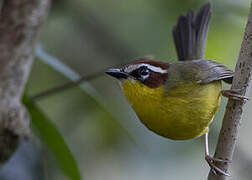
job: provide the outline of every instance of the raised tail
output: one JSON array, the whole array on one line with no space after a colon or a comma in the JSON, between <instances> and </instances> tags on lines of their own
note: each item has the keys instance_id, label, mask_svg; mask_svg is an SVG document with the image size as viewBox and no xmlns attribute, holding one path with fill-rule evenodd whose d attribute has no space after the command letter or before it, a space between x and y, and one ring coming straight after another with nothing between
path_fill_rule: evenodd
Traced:
<instances>
[{"instance_id":1,"label":"raised tail","mask_svg":"<svg viewBox=\"0 0 252 180\"><path fill-rule=\"evenodd\" d=\"M178 19L177 23L173 28L173 37L177 53L178 59L180 61L202 59L204 58L204 53L206 44L206 40L208 31L209 23L211 15L211 7L210 3L206 3L195 15L193 10L189 10L187 14L185 15L181 15Z\"/></svg>"}]
</instances>

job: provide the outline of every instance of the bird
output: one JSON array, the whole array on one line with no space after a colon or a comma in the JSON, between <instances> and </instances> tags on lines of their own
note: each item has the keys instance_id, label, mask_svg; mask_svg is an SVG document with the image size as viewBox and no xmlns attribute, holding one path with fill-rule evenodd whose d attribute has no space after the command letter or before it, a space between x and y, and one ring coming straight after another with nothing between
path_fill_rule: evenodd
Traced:
<instances>
[{"instance_id":1,"label":"bird","mask_svg":"<svg viewBox=\"0 0 252 180\"><path fill-rule=\"evenodd\" d=\"M205 153L205 159L214 173L229 176L231 175L217 166L214 162L228 162L230 161L215 158L209 155L208 138L209 126L213 120L220 104L221 95L237 100L243 100L247 98L239 95L239 90L222 90L222 81L231 85L234 74L234 72L221 63L209 59L205 59L204 55L209 24L212 12L210 3L205 3L196 14L194 10L190 10L185 14L180 15L172 31L173 37L178 58L178 61L167 63L169 62L157 61L151 57L144 57L136 59L119 67L110 68L105 72L109 75L119 80L123 92L127 100L137 115L140 121L151 131L163 137L174 140L186 140L200 137L204 135Z\"/></svg>"}]
</instances>

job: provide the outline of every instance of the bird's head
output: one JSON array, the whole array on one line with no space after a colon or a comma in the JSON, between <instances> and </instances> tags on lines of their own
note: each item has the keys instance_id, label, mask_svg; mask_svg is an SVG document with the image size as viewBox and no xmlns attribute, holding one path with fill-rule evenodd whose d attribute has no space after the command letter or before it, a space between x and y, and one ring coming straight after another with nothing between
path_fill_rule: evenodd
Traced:
<instances>
[{"instance_id":1,"label":"bird's head","mask_svg":"<svg viewBox=\"0 0 252 180\"><path fill-rule=\"evenodd\" d=\"M107 69L106 73L120 80L122 89L126 98L133 108L137 114L140 119L146 119L147 115L149 116L150 114L155 115L154 111L158 108L159 109L164 96L164 85L168 76L168 64L163 62L159 62L145 58L143 58L136 61L129 63L117 68Z\"/></svg>"},{"instance_id":2,"label":"bird's head","mask_svg":"<svg viewBox=\"0 0 252 180\"><path fill-rule=\"evenodd\" d=\"M106 73L116 78L122 82L123 83L127 82L132 84L136 83L144 85L148 87L149 88L157 88L163 85L165 82L167 78L167 74L168 64L164 62L160 62L148 59L149 58L142 58L137 60L130 63L126 64L121 67L117 68L112 68L107 70Z\"/></svg>"}]
</instances>

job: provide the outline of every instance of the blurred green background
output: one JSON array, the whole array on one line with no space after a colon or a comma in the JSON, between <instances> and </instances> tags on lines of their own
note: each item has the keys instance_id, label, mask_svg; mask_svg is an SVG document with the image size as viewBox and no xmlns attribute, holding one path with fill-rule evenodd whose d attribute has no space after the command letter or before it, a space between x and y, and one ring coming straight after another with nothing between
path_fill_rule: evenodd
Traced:
<instances>
[{"instance_id":1,"label":"blurred green background","mask_svg":"<svg viewBox=\"0 0 252 180\"><path fill-rule=\"evenodd\" d=\"M106 108L102 107L81 89L75 88L39 101L39 106L56 125L68 144L79 166L83 179L90 180L150 180L154 179L163 180L197 180L206 179L210 169L204 159L203 137L187 141L174 141L162 138L149 131L141 124L125 99L117 82L110 77L104 76L90 82L104 99ZM50 14L41 34L41 42L47 52L58 58L74 70L83 75L92 73L113 65L128 62L137 57L152 55L158 60L170 62L177 59L172 38L171 30L179 15L186 12L191 8L197 9L207 1L199 0L127 0L123 1L113 0L75 0L71 1L63 0L53 0ZM222 62L233 70L238 56L249 9L250 0L233 0L223 1L211 0L213 13L209 31L206 53L206 58ZM57 164L53 155L41 143L34 132L32 140L22 145L16 155L0 170L0 178L8 180L13 178L6 175L10 171L16 179L21 180L37 179L56 180L67 179L63 174ZM250 122L252 102L246 104L243 123L240 129L238 145L235 154L232 171L232 180L248 180L252 178L252 144L250 139L252 122ZM27 88L28 94L32 95L65 82L68 80L47 65L36 59L33 66ZM214 122L211 126L210 137L210 151L213 155L226 103L226 98L222 98L222 103ZM230 88L226 84L224 88Z\"/></svg>"}]
</instances>

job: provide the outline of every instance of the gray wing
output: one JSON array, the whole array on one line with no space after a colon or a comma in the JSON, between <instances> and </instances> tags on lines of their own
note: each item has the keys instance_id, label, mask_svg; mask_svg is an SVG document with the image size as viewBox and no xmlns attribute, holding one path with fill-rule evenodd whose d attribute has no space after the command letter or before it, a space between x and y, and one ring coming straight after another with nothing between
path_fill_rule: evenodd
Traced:
<instances>
[{"instance_id":1,"label":"gray wing","mask_svg":"<svg viewBox=\"0 0 252 180\"><path fill-rule=\"evenodd\" d=\"M199 79L200 83L202 84L206 84L212 82L212 81L221 80L225 81L227 83L231 84L233 78L234 72L222 64L219 63L215 61L209 60L195 60L194 63L199 64L199 67L198 72L196 76L198 76L195 78Z\"/></svg>"},{"instance_id":2,"label":"gray wing","mask_svg":"<svg viewBox=\"0 0 252 180\"><path fill-rule=\"evenodd\" d=\"M174 88L178 86L182 86L187 82L193 82L201 84L205 84L210 83L214 81L221 80L226 81L224 82L232 84L233 75L233 71L229 69L225 66L215 61L210 60L206 60L200 59L201 60L183 61L177 62L169 64L168 73L166 84L166 85L167 90Z\"/></svg>"}]
</instances>

